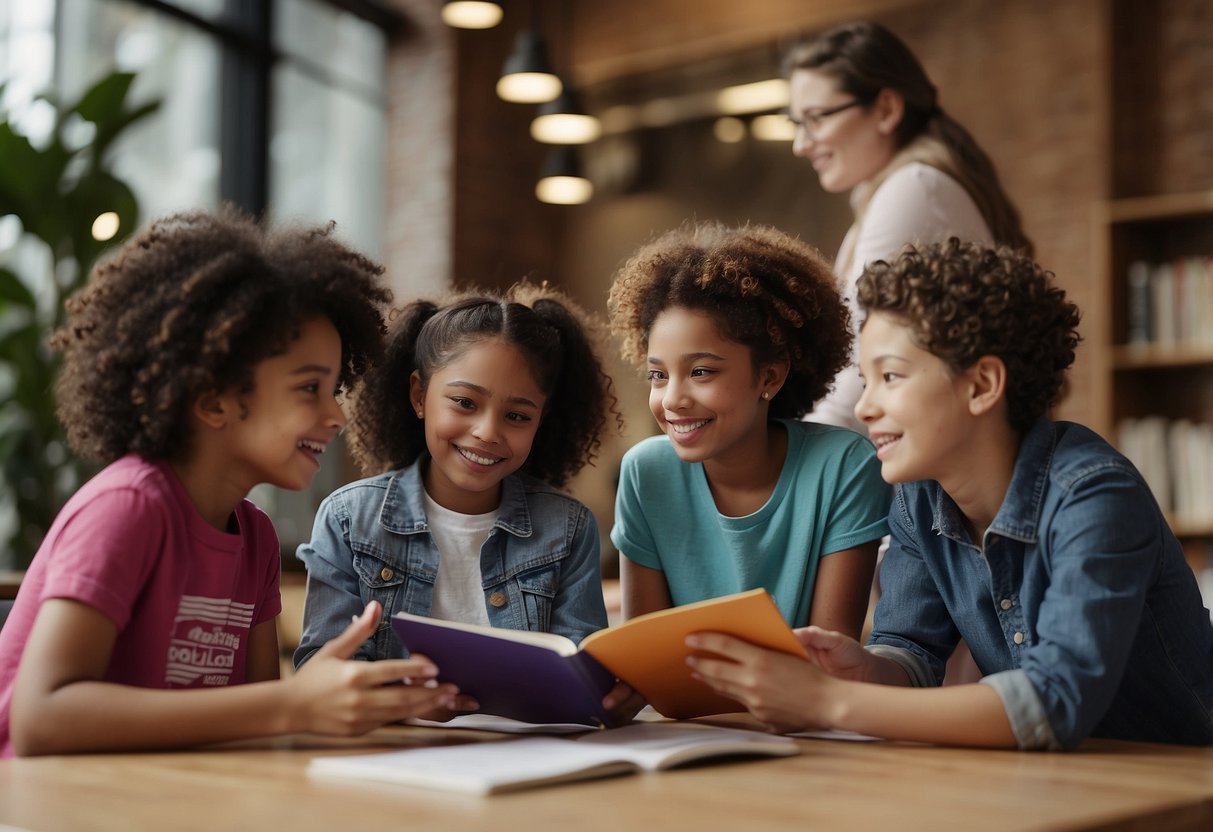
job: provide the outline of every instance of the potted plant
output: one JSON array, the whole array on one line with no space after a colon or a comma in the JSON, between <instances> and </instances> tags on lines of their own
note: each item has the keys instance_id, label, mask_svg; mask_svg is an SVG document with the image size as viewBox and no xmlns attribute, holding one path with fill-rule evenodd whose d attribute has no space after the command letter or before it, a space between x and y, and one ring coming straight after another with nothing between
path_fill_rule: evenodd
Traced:
<instances>
[{"instance_id":1,"label":"potted plant","mask_svg":"<svg viewBox=\"0 0 1213 832\"><path fill-rule=\"evenodd\" d=\"M25 234L49 248L45 275L20 274L0 263L0 514L7 513L10 523L0 523L0 568L25 568L61 505L89 472L68 450L54 412L53 385L58 363L47 344L50 334L64 322L64 299L83 285L97 257L137 227L139 206L130 187L114 175L108 165L109 149L124 130L157 110L159 100L132 106L127 102L134 74L115 71L91 86L75 104L56 106L57 118L48 140L36 143L22 133L7 111L0 111L0 217L16 216Z\"/></svg>"}]
</instances>

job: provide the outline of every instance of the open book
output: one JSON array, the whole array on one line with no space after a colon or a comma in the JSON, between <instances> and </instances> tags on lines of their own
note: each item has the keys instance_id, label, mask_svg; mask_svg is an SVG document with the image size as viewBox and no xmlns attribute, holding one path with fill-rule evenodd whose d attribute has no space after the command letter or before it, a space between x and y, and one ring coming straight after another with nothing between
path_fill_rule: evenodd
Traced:
<instances>
[{"instance_id":1,"label":"open book","mask_svg":"<svg viewBox=\"0 0 1213 832\"><path fill-rule=\"evenodd\" d=\"M656 771L699 760L737 756L788 756L800 753L795 740L760 732L686 723L639 723L625 727L598 731L579 738L536 737L425 748L364 755L316 757L309 761L309 776L351 778L366 781L383 781L426 788L481 794L645 770Z\"/></svg>"},{"instance_id":2,"label":"open book","mask_svg":"<svg viewBox=\"0 0 1213 832\"><path fill-rule=\"evenodd\" d=\"M679 719L744 710L738 702L715 693L709 686L693 678L685 659L692 652L683 643L689 634L702 631L722 632L764 647L804 656L805 652L767 591L758 589L650 613L589 635L579 645L556 634L485 627L397 613L391 623L405 649L428 656L439 668L439 680L451 682L480 702L481 712L531 722L610 724L610 718L600 704L617 677L635 688L664 717Z\"/></svg>"}]
</instances>

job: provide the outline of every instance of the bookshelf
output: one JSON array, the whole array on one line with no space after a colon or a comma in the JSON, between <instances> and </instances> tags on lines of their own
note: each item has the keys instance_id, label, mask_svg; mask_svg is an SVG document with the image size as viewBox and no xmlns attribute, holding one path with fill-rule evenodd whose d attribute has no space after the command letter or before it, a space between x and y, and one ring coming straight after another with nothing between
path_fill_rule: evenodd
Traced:
<instances>
[{"instance_id":1,"label":"bookshelf","mask_svg":"<svg viewBox=\"0 0 1213 832\"><path fill-rule=\"evenodd\" d=\"M1098 429L1134 461L1149 481L1194 569L1206 579L1213 575L1213 190L1111 200L1095 206L1094 263L1103 286L1104 314L1087 337L1097 364Z\"/></svg>"}]
</instances>

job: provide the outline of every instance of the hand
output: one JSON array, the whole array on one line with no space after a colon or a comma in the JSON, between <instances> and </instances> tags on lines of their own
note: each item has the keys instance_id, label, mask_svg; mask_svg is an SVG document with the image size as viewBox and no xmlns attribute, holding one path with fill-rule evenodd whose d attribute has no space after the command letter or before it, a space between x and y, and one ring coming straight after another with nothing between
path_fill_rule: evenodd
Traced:
<instances>
[{"instance_id":1,"label":"hand","mask_svg":"<svg viewBox=\"0 0 1213 832\"><path fill-rule=\"evenodd\" d=\"M748 642L718 633L697 633L687 638L686 645L701 655L691 655L687 660L696 677L721 694L737 700L755 717L776 733L810 729L832 728L839 682L821 671L804 658L756 646Z\"/></svg>"},{"instance_id":2,"label":"hand","mask_svg":"<svg viewBox=\"0 0 1213 832\"><path fill-rule=\"evenodd\" d=\"M286 684L288 692L286 706L288 730L347 736L362 734L387 723L399 721L453 706L458 692L453 685L436 683L437 667L425 657L415 655L409 659L368 662L348 660L374 631L382 611L379 602L369 602L361 616L356 617L343 633L326 643Z\"/></svg>"},{"instance_id":3,"label":"hand","mask_svg":"<svg viewBox=\"0 0 1213 832\"><path fill-rule=\"evenodd\" d=\"M427 713L417 714L410 718L421 719L436 722L446 722L454 717L465 713L479 711L479 701L468 695L460 693L456 695L450 705L437 708Z\"/></svg>"},{"instance_id":4,"label":"hand","mask_svg":"<svg viewBox=\"0 0 1213 832\"><path fill-rule=\"evenodd\" d=\"M606 695L602 701L603 708L608 712L611 719L612 726L619 725L632 721L638 712L646 706L647 702L638 692L622 681L617 681L614 687Z\"/></svg>"},{"instance_id":5,"label":"hand","mask_svg":"<svg viewBox=\"0 0 1213 832\"><path fill-rule=\"evenodd\" d=\"M808 653L809 660L817 667L834 677L854 681L867 681L868 671L873 656L853 639L839 632L825 629L815 626L796 629L795 634Z\"/></svg>"}]
</instances>

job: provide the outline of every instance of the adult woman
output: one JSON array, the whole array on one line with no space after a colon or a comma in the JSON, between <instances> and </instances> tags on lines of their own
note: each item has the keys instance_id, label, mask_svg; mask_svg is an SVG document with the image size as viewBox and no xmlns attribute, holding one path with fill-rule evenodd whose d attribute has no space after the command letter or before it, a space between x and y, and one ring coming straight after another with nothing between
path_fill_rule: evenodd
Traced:
<instances>
[{"instance_id":1,"label":"adult woman","mask_svg":"<svg viewBox=\"0 0 1213 832\"><path fill-rule=\"evenodd\" d=\"M835 273L845 284L845 296L854 311L855 284L866 262L894 257L905 244L938 242L950 237L1006 245L1032 255L1032 245L1021 228L1018 213L999 183L993 164L965 129L939 108L937 91L914 54L890 30L869 21L844 24L793 50L787 61L791 117L798 127L792 151L811 162L824 190L835 193L849 191L855 218L835 261ZM867 432L852 411L863 389L856 368L851 365L839 374L833 389L806 418Z\"/></svg>"}]
</instances>

